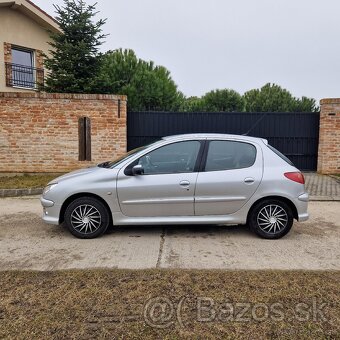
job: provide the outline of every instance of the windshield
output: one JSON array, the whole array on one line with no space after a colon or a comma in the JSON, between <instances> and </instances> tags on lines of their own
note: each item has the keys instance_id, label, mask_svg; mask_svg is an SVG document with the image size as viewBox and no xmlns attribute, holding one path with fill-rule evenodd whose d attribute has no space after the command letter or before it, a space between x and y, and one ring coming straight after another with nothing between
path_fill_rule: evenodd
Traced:
<instances>
[{"instance_id":1,"label":"windshield","mask_svg":"<svg viewBox=\"0 0 340 340\"><path fill-rule=\"evenodd\" d=\"M132 157L139 152L156 143L151 143L153 144L150 144L131 150L124 154L120 157L112 161L108 161L101 163L96 166L100 167L105 168L110 168L114 167L118 165L124 161L127 160Z\"/></svg>"}]
</instances>

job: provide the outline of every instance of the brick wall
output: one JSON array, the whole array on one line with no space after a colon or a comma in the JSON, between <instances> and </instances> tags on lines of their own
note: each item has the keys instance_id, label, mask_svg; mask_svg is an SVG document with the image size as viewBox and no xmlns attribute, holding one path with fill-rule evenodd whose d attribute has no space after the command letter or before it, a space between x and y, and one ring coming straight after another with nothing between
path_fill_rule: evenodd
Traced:
<instances>
[{"instance_id":1,"label":"brick wall","mask_svg":"<svg viewBox=\"0 0 340 340\"><path fill-rule=\"evenodd\" d=\"M340 98L335 99L322 99L320 102L320 135L319 140L318 163L318 172L325 174L331 174L340 173Z\"/></svg>"},{"instance_id":2,"label":"brick wall","mask_svg":"<svg viewBox=\"0 0 340 340\"><path fill-rule=\"evenodd\" d=\"M74 169L88 166L102 161L114 159L126 151L126 96L104 95L60 94L10 92L8 93L0 93L0 172L64 172ZM79 154L78 121L80 117L89 117L91 121L91 139L92 161L78 161ZM120 102L120 110L117 109Z\"/></svg>"}]
</instances>

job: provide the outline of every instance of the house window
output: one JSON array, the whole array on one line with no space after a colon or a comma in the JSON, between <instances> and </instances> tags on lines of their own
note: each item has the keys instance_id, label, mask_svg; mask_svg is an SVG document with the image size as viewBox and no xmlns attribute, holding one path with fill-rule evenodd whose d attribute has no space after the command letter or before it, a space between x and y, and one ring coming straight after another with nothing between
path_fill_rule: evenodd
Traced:
<instances>
[{"instance_id":1,"label":"house window","mask_svg":"<svg viewBox=\"0 0 340 340\"><path fill-rule=\"evenodd\" d=\"M16 46L9 43L5 43L6 50L5 55L6 79L6 86L13 87L17 87L29 89L39 90L43 89L44 83L44 69L40 67L42 67L43 57L40 50L34 50L23 47ZM37 61L39 68L35 68L35 59Z\"/></svg>"},{"instance_id":2,"label":"house window","mask_svg":"<svg viewBox=\"0 0 340 340\"><path fill-rule=\"evenodd\" d=\"M28 50L15 47L12 47L12 63L11 67L12 75L12 86L15 86L29 88L34 88L35 86L34 58L34 53L32 50Z\"/></svg>"}]
</instances>

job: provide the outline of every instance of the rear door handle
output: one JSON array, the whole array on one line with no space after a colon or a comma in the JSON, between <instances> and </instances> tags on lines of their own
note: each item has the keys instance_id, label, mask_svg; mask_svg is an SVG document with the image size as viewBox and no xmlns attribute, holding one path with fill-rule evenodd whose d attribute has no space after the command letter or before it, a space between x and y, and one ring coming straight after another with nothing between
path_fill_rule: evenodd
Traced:
<instances>
[{"instance_id":1,"label":"rear door handle","mask_svg":"<svg viewBox=\"0 0 340 340\"><path fill-rule=\"evenodd\" d=\"M186 180L181 181L179 184L181 187L188 189L186 190L189 190L190 182Z\"/></svg>"},{"instance_id":2,"label":"rear door handle","mask_svg":"<svg viewBox=\"0 0 340 340\"><path fill-rule=\"evenodd\" d=\"M251 184L255 182L255 179L250 177L246 178L245 177L244 182L247 184Z\"/></svg>"}]
</instances>

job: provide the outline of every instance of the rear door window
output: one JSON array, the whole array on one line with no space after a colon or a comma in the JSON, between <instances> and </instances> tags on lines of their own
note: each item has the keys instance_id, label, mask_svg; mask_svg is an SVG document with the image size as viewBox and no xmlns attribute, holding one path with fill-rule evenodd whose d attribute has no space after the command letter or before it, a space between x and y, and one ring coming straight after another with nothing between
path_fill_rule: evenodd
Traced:
<instances>
[{"instance_id":1,"label":"rear door window","mask_svg":"<svg viewBox=\"0 0 340 340\"><path fill-rule=\"evenodd\" d=\"M210 141L206 160L205 171L213 171L228 170L245 168L250 167L254 164L256 157L256 147L253 145L245 142L231 141Z\"/></svg>"}]
</instances>

